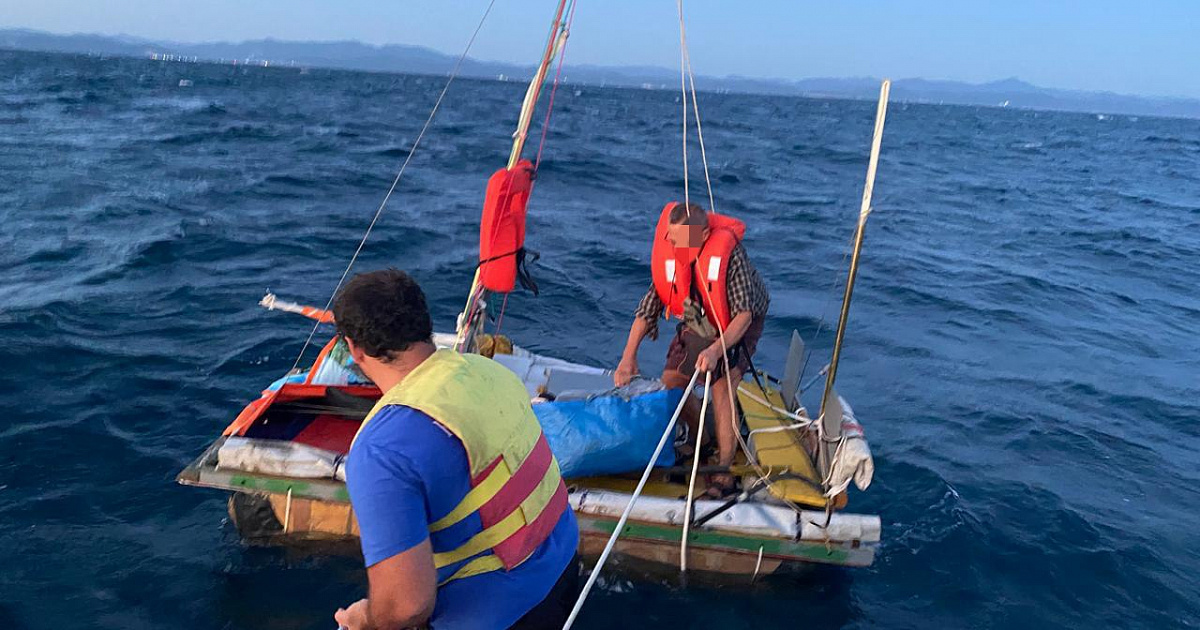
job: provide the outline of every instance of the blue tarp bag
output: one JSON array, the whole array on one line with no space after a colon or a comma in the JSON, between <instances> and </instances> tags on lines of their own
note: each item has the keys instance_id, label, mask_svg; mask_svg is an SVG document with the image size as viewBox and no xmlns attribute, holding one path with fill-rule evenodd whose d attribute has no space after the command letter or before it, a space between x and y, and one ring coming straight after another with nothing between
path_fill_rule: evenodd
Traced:
<instances>
[{"instance_id":1,"label":"blue tarp bag","mask_svg":"<svg viewBox=\"0 0 1200 630\"><path fill-rule=\"evenodd\" d=\"M626 397L615 395L598 396L588 399L534 404L533 408L565 478L624 473L644 470L682 396L682 389L673 389ZM670 466L676 461L672 444L668 443L656 462L656 466Z\"/></svg>"}]
</instances>

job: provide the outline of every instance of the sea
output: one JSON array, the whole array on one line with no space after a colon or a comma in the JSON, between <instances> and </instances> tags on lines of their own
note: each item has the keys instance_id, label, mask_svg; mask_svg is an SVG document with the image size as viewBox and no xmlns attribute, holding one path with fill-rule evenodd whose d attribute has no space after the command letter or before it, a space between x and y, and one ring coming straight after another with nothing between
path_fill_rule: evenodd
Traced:
<instances>
[{"instance_id":1,"label":"sea","mask_svg":"<svg viewBox=\"0 0 1200 630\"><path fill-rule=\"evenodd\" d=\"M881 515L884 537L870 568L818 568L752 582L698 583L607 568L581 616L579 628L1191 628L1200 621L1200 120L892 102L836 385L864 425L877 468L868 491L851 491L849 511ZM365 573L355 553L247 546L228 521L223 492L178 486L173 480L266 385L292 367L310 330L309 320L256 305L268 290L299 304L325 305L418 135L447 77L181 63L0 51L0 625L7 629L331 629L333 610L364 596ZM599 366L615 366L637 301L647 288L653 225L664 202L684 198L681 95L671 90L615 89L565 83L557 90L548 128L539 108L525 154L542 159L529 211L527 246L542 255L532 269L541 292L514 292L506 305L502 331L533 351ZM747 222L746 248L773 296L757 365L778 375L794 329L813 351L805 381L829 360L863 188L875 111L874 102L700 92L698 97L714 207ZM357 260L355 272L394 267L413 273L427 293L438 330L452 330L477 264L479 214L487 177L506 163L525 86L517 82L456 79ZM695 130L689 135L688 199L711 205ZM644 372L662 368L666 334L640 352Z\"/></svg>"}]
</instances>

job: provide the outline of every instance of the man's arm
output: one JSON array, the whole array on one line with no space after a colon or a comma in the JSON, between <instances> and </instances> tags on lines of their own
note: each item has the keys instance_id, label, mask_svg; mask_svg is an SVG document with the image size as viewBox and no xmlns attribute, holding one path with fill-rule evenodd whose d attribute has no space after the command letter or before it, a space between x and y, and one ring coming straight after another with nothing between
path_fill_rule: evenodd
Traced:
<instances>
[{"instance_id":1,"label":"man's arm","mask_svg":"<svg viewBox=\"0 0 1200 630\"><path fill-rule=\"evenodd\" d=\"M697 369L708 371L717 367L722 355L741 341L754 318L754 313L765 314L769 300L765 285L760 276L751 263L743 246L737 245L730 258L727 280L728 301L730 310L734 315L730 323L724 330L724 339L719 338L708 348L701 353L697 360Z\"/></svg>"},{"instance_id":2,"label":"man's arm","mask_svg":"<svg viewBox=\"0 0 1200 630\"><path fill-rule=\"evenodd\" d=\"M731 348L739 343L753 320L753 314L748 311L743 311L736 314L724 332L724 343L727 348ZM722 346L720 336L714 344L718 348Z\"/></svg>"},{"instance_id":3,"label":"man's arm","mask_svg":"<svg viewBox=\"0 0 1200 630\"><path fill-rule=\"evenodd\" d=\"M619 387L623 386L629 383L633 377L639 373L639 367L637 363L637 352L641 342L647 334L649 329L649 323L641 317L635 317L632 324L622 358L614 374L614 384Z\"/></svg>"},{"instance_id":4,"label":"man's arm","mask_svg":"<svg viewBox=\"0 0 1200 630\"><path fill-rule=\"evenodd\" d=\"M697 357L696 368L702 371L710 371L717 368L723 360L722 355L739 343L753 320L753 314L749 311L738 312L724 331L724 344L720 336Z\"/></svg>"},{"instance_id":5,"label":"man's arm","mask_svg":"<svg viewBox=\"0 0 1200 630\"><path fill-rule=\"evenodd\" d=\"M430 541L426 540L416 546L368 567L369 597L335 613L334 617L340 628L351 630L399 630L422 626L431 617L436 599L437 573L433 562Z\"/></svg>"},{"instance_id":6,"label":"man's arm","mask_svg":"<svg viewBox=\"0 0 1200 630\"><path fill-rule=\"evenodd\" d=\"M426 539L423 543L374 565L367 569L369 583L368 628L386 630L409 628L419 626L427 622L432 614L436 598L437 574L433 560L430 541Z\"/></svg>"},{"instance_id":7,"label":"man's arm","mask_svg":"<svg viewBox=\"0 0 1200 630\"><path fill-rule=\"evenodd\" d=\"M442 432L420 412L405 407L387 406L364 431L346 459L347 487L358 524L369 584L368 598L334 614L338 624L351 630L404 628L424 624L432 613L436 599L437 577L429 537L424 483L419 464L409 456L423 445L430 448L429 435L440 437Z\"/></svg>"},{"instance_id":8,"label":"man's arm","mask_svg":"<svg viewBox=\"0 0 1200 630\"><path fill-rule=\"evenodd\" d=\"M637 364L637 352L641 342L647 335L653 339L657 337L658 318L661 317L664 307L652 283L637 307L620 363L614 373L614 384L619 387L628 384L633 377L639 373L639 368Z\"/></svg>"}]
</instances>

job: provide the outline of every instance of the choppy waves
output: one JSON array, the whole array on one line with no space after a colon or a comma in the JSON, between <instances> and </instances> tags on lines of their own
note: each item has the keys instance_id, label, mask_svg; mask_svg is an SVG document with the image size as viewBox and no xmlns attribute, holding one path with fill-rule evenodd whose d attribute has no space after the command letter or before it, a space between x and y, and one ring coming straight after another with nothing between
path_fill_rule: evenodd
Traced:
<instances>
[{"instance_id":1,"label":"choppy waves","mask_svg":"<svg viewBox=\"0 0 1200 630\"><path fill-rule=\"evenodd\" d=\"M885 540L874 568L816 572L723 592L613 579L592 605L612 614L587 620L589 628L654 621L664 628L717 620L726 628L774 627L784 615L803 615L819 626L900 627L1124 626L1188 627L1200 616L1198 536L1187 527L1198 511L1200 259L1200 122L910 104L891 113L839 385L866 425L878 465L875 486L851 497L851 509L883 515ZM408 151L442 83L440 78L191 65L0 52L0 189L0 350L9 369L0 373L0 487L1 587L9 594L0 616L11 627L263 627L324 627L332 610L360 595L363 577L355 559L243 548L227 525L220 494L175 487L172 478L262 386L292 365L308 324L255 306L267 288L296 301L323 304ZM544 256L535 270L543 295L513 294L504 329L536 350L604 365L616 361L634 303L646 287L651 224L663 202L682 195L676 96L668 91L588 89L560 91L530 211L530 246ZM746 245L775 294L759 365L777 372L793 326L827 354L847 245L859 207L873 103L704 94L701 99L717 206L751 222ZM506 160L521 89L515 84L463 81L454 87L371 239L358 268L402 267L423 282L440 329L450 327L472 277L479 207L487 176ZM708 202L699 159L690 167L691 197ZM647 370L661 365L662 339L642 355Z\"/></svg>"}]
</instances>

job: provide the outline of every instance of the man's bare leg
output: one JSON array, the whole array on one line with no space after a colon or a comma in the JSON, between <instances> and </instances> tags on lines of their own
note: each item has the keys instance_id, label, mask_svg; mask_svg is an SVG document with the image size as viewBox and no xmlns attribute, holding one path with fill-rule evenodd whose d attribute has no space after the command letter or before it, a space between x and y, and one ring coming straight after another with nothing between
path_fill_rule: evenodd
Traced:
<instances>
[{"instance_id":1,"label":"man's bare leg","mask_svg":"<svg viewBox=\"0 0 1200 630\"><path fill-rule=\"evenodd\" d=\"M699 448L695 444L695 439L698 434L700 405L694 396L685 393L686 397L683 410L680 417L689 426L689 442L698 452ZM662 374L661 380L668 389L681 389L687 387L691 379L678 370L665 369Z\"/></svg>"},{"instance_id":2,"label":"man's bare leg","mask_svg":"<svg viewBox=\"0 0 1200 630\"><path fill-rule=\"evenodd\" d=\"M723 377L712 383L711 392L718 449L718 466L729 466L733 464L737 447L736 443L737 419L736 408L732 401L737 399L730 397L730 383L733 383L733 393L736 398L736 388L741 382L743 374L737 367L731 367L728 377ZM713 474L712 479L714 486L719 486L723 489L731 488L733 484L733 476L726 474Z\"/></svg>"}]
</instances>

